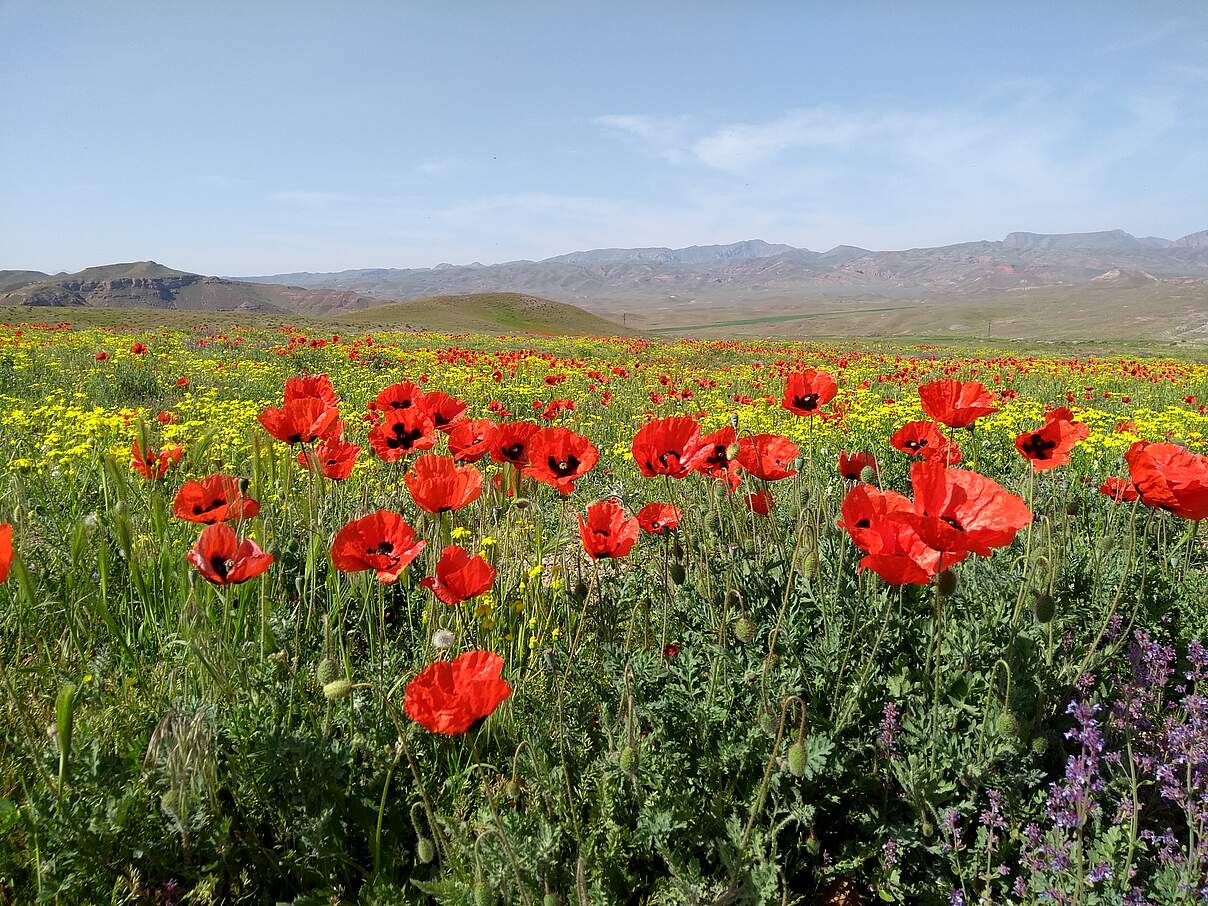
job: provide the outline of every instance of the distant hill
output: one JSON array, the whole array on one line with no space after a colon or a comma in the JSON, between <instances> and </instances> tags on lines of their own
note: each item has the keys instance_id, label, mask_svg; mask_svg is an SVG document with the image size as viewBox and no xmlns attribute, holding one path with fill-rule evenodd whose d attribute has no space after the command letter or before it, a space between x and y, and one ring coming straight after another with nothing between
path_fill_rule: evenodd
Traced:
<instances>
[{"instance_id":1,"label":"distant hill","mask_svg":"<svg viewBox=\"0 0 1208 906\"><path fill-rule=\"evenodd\" d=\"M406 299L446 294L511 291L558 299L615 317L624 311L640 315L689 307L736 303L757 310L780 302L834 299L886 300L928 298L939 294L974 300L1018 289L1081 285L1110 270L1152 274L1157 278L1208 277L1208 230L1175 240L1152 237L1138 238L1121 230L1065 234L1013 233L1000 241L982 240L941 247L880 251L840 245L824 253L756 240L724 245L669 248L603 249L569 253L544 260L407 269L379 268L326 273L294 273L240 279L359 293L380 298Z\"/></svg>"},{"instance_id":2,"label":"distant hill","mask_svg":"<svg viewBox=\"0 0 1208 906\"><path fill-rule=\"evenodd\" d=\"M621 336L635 334L633 330L568 304L517 293L485 293L479 294L441 296L377 306L343 316L340 322L355 326L459 333L572 335L587 336Z\"/></svg>"},{"instance_id":3,"label":"distant hill","mask_svg":"<svg viewBox=\"0 0 1208 906\"><path fill-rule=\"evenodd\" d=\"M88 268L77 273L52 276L33 271L0 271L0 306L123 308L147 308L177 310L259 312L286 315L321 315L351 311L379 304L378 300L351 292L264 284L251 284L176 270L150 260Z\"/></svg>"}]
</instances>

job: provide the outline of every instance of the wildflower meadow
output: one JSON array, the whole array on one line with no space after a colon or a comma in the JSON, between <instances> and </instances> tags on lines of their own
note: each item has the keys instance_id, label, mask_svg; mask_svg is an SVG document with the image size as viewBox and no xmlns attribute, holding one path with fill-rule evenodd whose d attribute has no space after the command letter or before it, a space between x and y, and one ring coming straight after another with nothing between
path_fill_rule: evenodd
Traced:
<instances>
[{"instance_id":1,"label":"wildflower meadow","mask_svg":"<svg viewBox=\"0 0 1208 906\"><path fill-rule=\"evenodd\" d=\"M851 343L449 336L385 331L342 336L310 326L144 330L12 323L0 329L0 903L777 904L947 903L1174 904L1208 900L1208 546L1199 526L1208 508L1208 366L1188 359Z\"/></svg>"}]
</instances>

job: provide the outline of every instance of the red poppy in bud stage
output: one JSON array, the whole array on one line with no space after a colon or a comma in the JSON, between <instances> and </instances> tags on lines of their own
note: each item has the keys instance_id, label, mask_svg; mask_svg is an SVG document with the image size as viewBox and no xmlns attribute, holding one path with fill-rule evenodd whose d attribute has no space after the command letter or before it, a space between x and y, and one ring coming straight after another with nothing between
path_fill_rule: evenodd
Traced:
<instances>
[{"instance_id":1,"label":"red poppy in bud stage","mask_svg":"<svg viewBox=\"0 0 1208 906\"><path fill-rule=\"evenodd\" d=\"M950 565L948 555L969 552L988 557L993 549L1010 544L1019 530L1032 522L1032 513L1023 499L1009 492L991 479L970 470L947 468L937 462L921 462L911 465L911 481L915 498L915 512L919 518L913 525L926 543L945 554L945 566Z\"/></svg>"},{"instance_id":2,"label":"red poppy in bud stage","mask_svg":"<svg viewBox=\"0 0 1208 906\"><path fill-rule=\"evenodd\" d=\"M312 450L300 450L297 459L299 464L312 472L316 469L327 478L333 480L344 480L349 477L361 450L360 446L337 437L322 439Z\"/></svg>"},{"instance_id":3,"label":"red poppy in bud stage","mask_svg":"<svg viewBox=\"0 0 1208 906\"><path fill-rule=\"evenodd\" d=\"M842 450L838 455L838 471L843 479L851 481L859 481L865 468L871 469L873 473L879 473L879 466L874 455L867 452L862 452L849 453Z\"/></svg>"},{"instance_id":4,"label":"red poppy in bud stage","mask_svg":"<svg viewBox=\"0 0 1208 906\"><path fill-rule=\"evenodd\" d=\"M637 519L642 530L650 534L665 535L676 529L680 522L682 515L680 508L670 504L654 502L644 505L637 515Z\"/></svg>"},{"instance_id":5,"label":"red poppy in bud stage","mask_svg":"<svg viewBox=\"0 0 1208 906\"><path fill-rule=\"evenodd\" d=\"M287 444L311 443L318 439L331 435L339 419L339 412L317 397L305 397L285 403L280 409L269 408L260 413L258 420L271 436Z\"/></svg>"},{"instance_id":6,"label":"red poppy in bud stage","mask_svg":"<svg viewBox=\"0 0 1208 906\"><path fill-rule=\"evenodd\" d=\"M829 373L811 370L792 374L787 377L785 390L781 405L785 409L799 416L814 416L820 408L830 402L837 394L837 385L835 380Z\"/></svg>"},{"instance_id":7,"label":"red poppy in bud stage","mask_svg":"<svg viewBox=\"0 0 1208 906\"><path fill-rule=\"evenodd\" d=\"M403 708L407 715L431 732L452 735L464 733L480 725L511 693L511 687L501 676L504 661L498 654L486 651L469 651L449 662L441 661L430 664L406 686Z\"/></svg>"},{"instance_id":8,"label":"red poppy in bud stage","mask_svg":"<svg viewBox=\"0 0 1208 906\"><path fill-rule=\"evenodd\" d=\"M740 438L738 462L744 469L757 478L768 481L775 481L789 478L797 474L797 470L790 467L791 463L799 454L799 449L796 443L784 436L773 434L756 434Z\"/></svg>"},{"instance_id":9,"label":"red poppy in bud stage","mask_svg":"<svg viewBox=\"0 0 1208 906\"><path fill-rule=\"evenodd\" d=\"M1149 506L1165 510L1187 519L1198 520L1208 517L1208 457L1195 454L1176 444L1137 441L1125 455L1130 475L1142 502Z\"/></svg>"},{"instance_id":10,"label":"red poppy in bud stage","mask_svg":"<svg viewBox=\"0 0 1208 906\"><path fill-rule=\"evenodd\" d=\"M407 455L432 448L436 442L434 425L430 417L418 407L385 410L383 421L368 432L368 440L378 458L385 462L396 462Z\"/></svg>"},{"instance_id":11,"label":"red poppy in bud stage","mask_svg":"<svg viewBox=\"0 0 1208 906\"><path fill-rule=\"evenodd\" d=\"M187 555L189 561L206 580L218 585L238 584L249 580L266 571L274 561L273 555L265 552L251 539L239 540L234 531L224 523L217 523L206 528Z\"/></svg>"},{"instance_id":12,"label":"red poppy in bud stage","mask_svg":"<svg viewBox=\"0 0 1208 906\"><path fill-rule=\"evenodd\" d=\"M10 570L13 558L13 528L11 524L5 523L0 523L0 583L6 581Z\"/></svg>"},{"instance_id":13,"label":"red poppy in bud stage","mask_svg":"<svg viewBox=\"0 0 1208 906\"><path fill-rule=\"evenodd\" d=\"M767 516L775 505L775 501L770 492L766 489L759 489L761 490L745 495L743 502L747 509L760 516Z\"/></svg>"},{"instance_id":14,"label":"red poppy in bud stage","mask_svg":"<svg viewBox=\"0 0 1208 906\"><path fill-rule=\"evenodd\" d=\"M422 579L419 584L430 589L441 602L452 605L483 594L491 588L495 575L494 567L481 556L472 556L460 546L451 545L444 548L436 565L435 576Z\"/></svg>"},{"instance_id":15,"label":"red poppy in bud stage","mask_svg":"<svg viewBox=\"0 0 1208 906\"><path fill-rule=\"evenodd\" d=\"M494 422L486 419L462 420L449 427L447 434L448 451L457 462L473 463L479 461L490 452L491 439L496 426Z\"/></svg>"},{"instance_id":16,"label":"red poppy in bud stage","mask_svg":"<svg viewBox=\"0 0 1208 906\"><path fill-rule=\"evenodd\" d=\"M639 523L637 519L628 517L624 509L613 500L598 501L587 508L585 519L583 515L578 516L580 537L585 550L592 559L619 558L627 556L632 549L639 533Z\"/></svg>"},{"instance_id":17,"label":"red poppy in bud stage","mask_svg":"<svg viewBox=\"0 0 1208 906\"><path fill-rule=\"evenodd\" d=\"M364 517L349 522L336 535L331 548L332 563L337 569L344 572L374 571L381 582L391 584L426 547L426 542L418 538L413 528L397 513L383 509Z\"/></svg>"},{"instance_id":18,"label":"red poppy in bud stage","mask_svg":"<svg viewBox=\"0 0 1208 906\"><path fill-rule=\"evenodd\" d=\"M451 457L437 454L425 454L417 459L404 478L413 499L420 508L430 513L442 513L459 509L475 501L482 494L483 482L482 474L472 465L458 465Z\"/></svg>"},{"instance_id":19,"label":"red poppy in bud stage","mask_svg":"<svg viewBox=\"0 0 1208 906\"><path fill-rule=\"evenodd\" d=\"M333 384L327 374L301 375L289 378L286 382L284 390L284 402L288 403L296 400L308 398L316 398L324 402L328 407L335 408L339 407L340 401L335 392Z\"/></svg>"},{"instance_id":20,"label":"red poppy in bud stage","mask_svg":"<svg viewBox=\"0 0 1208 906\"><path fill-rule=\"evenodd\" d=\"M418 408L424 396L423 390L417 385L409 381L403 381L391 385L385 388L378 394L370 405L370 409L382 413L386 413L395 410L403 410Z\"/></svg>"},{"instance_id":21,"label":"red poppy in bud stage","mask_svg":"<svg viewBox=\"0 0 1208 906\"><path fill-rule=\"evenodd\" d=\"M966 427L981 417L998 411L995 398L981 383L975 381L965 382L949 379L935 381L919 387L918 391L924 412L933 419L951 427Z\"/></svg>"},{"instance_id":22,"label":"red poppy in bud stage","mask_svg":"<svg viewBox=\"0 0 1208 906\"><path fill-rule=\"evenodd\" d=\"M1118 477L1109 477L1099 486L1099 492L1117 502L1132 502L1138 500L1140 495L1131 479Z\"/></svg>"},{"instance_id":23,"label":"red poppy in bud stage","mask_svg":"<svg viewBox=\"0 0 1208 906\"><path fill-rule=\"evenodd\" d=\"M132 445L132 454L131 469L147 480L155 480L163 478L171 467L180 461L183 455L183 448L176 446L169 446L162 449L158 454L151 448L143 450L137 438Z\"/></svg>"},{"instance_id":24,"label":"red poppy in bud stage","mask_svg":"<svg viewBox=\"0 0 1208 906\"><path fill-rule=\"evenodd\" d=\"M664 475L674 478L683 478L701 465L713 448L702 444L698 422L688 417L668 417L646 423L634 436L631 447L633 457L644 477Z\"/></svg>"},{"instance_id":25,"label":"red poppy in bud stage","mask_svg":"<svg viewBox=\"0 0 1208 906\"><path fill-rule=\"evenodd\" d=\"M436 431L447 432L450 427L463 419L468 408L465 402L442 391L433 391L423 395L419 402L420 407L432 418Z\"/></svg>"},{"instance_id":26,"label":"red poppy in bud stage","mask_svg":"<svg viewBox=\"0 0 1208 906\"><path fill-rule=\"evenodd\" d=\"M733 492L741 481L740 473L741 467L737 460L738 449L736 431L732 426L727 426L700 438L700 442L707 452L697 470L704 475L725 482Z\"/></svg>"},{"instance_id":27,"label":"red poppy in bud stage","mask_svg":"<svg viewBox=\"0 0 1208 906\"><path fill-rule=\"evenodd\" d=\"M529 464L524 470L524 474L540 482L556 488L563 494L572 493L576 481L591 471L599 460L598 450L588 439L567 428L553 427L539 429L532 436L528 445Z\"/></svg>"},{"instance_id":28,"label":"red poppy in bud stage","mask_svg":"<svg viewBox=\"0 0 1208 906\"><path fill-rule=\"evenodd\" d=\"M249 519L257 515L261 507L257 501L244 495L242 480L228 475L216 474L199 481L191 480L184 483L178 491L174 500L174 513L177 518L195 523L208 524Z\"/></svg>"},{"instance_id":29,"label":"red poppy in bud stage","mask_svg":"<svg viewBox=\"0 0 1208 906\"><path fill-rule=\"evenodd\" d=\"M959 446L945 437L936 424L926 421L916 421L905 424L890 437L890 443L895 449L913 455L921 456L924 461L939 461L954 465L961 463L961 452Z\"/></svg>"},{"instance_id":30,"label":"red poppy in bud stage","mask_svg":"<svg viewBox=\"0 0 1208 906\"><path fill-rule=\"evenodd\" d=\"M490 450L492 459L499 464L509 463L518 468L523 468L529 464L529 444L532 437L540 428L536 424L529 422L510 422L496 425L490 439Z\"/></svg>"},{"instance_id":31,"label":"red poppy in bud stage","mask_svg":"<svg viewBox=\"0 0 1208 906\"><path fill-rule=\"evenodd\" d=\"M1087 425L1060 418L1047 420L1044 426L1034 431L1023 433L1017 436L1015 443L1017 449L1030 463L1034 471L1041 471L1068 464L1070 460L1070 454L1075 445L1089 436L1089 429Z\"/></svg>"}]
</instances>

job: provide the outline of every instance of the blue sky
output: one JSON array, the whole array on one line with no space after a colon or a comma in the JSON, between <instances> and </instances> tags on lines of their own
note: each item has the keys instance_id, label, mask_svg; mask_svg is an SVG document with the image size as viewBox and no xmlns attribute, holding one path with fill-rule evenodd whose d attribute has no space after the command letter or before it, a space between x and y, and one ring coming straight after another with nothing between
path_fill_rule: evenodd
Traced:
<instances>
[{"instance_id":1,"label":"blue sky","mask_svg":"<svg viewBox=\"0 0 1208 906\"><path fill-rule=\"evenodd\" d=\"M0 106L0 268L66 269L145 258L204 273L241 274L536 258L591 247L702 244L757 237L821 250L840 243L890 249L998 237L1017 229L1050 232L1115 228L1171 238L1208 227L1208 3L851 3L670 2L546 3L101 3L0 0Z\"/></svg>"}]
</instances>

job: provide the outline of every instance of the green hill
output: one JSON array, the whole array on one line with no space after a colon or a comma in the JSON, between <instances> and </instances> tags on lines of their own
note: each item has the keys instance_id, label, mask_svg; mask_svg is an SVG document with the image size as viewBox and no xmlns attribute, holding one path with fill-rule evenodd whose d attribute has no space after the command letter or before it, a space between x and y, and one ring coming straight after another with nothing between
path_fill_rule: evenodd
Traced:
<instances>
[{"instance_id":1,"label":"green hill","mask_svg":"<svg viewBox=\"0 0 1208 906\"><path fill-rule=\"evenodd\" d=\"M459 295L445 295L377 306L339 316L340 321L354 326L462 333L620 336L635 335L635 331L571 305L529 295L514 293L496 292Z\"/></svg>"}]
</instances>

